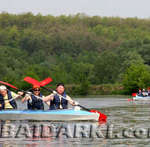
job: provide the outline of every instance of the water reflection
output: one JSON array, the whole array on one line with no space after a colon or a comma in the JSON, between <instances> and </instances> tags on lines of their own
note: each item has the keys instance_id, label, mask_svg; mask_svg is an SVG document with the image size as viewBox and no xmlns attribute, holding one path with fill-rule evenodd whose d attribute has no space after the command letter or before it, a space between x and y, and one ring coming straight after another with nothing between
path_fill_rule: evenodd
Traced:
<instances>
[{"instance_id":1,"label":"water reflection","mask_svg":"<svg viewBox=\"0 0 150 147\"><path fill-rule=\"evenodd\" d=\"M138 101L130 102L125 99L121 98L99 98L101 99L93 98L93 99L90 98L86 99L77 99L81 105L83 105L88 108L93 108L99 110L108 116L108 120L106 124L100 124L96 122L54 122L44 121L40 122L32 121L13 121L1 122L1 126L6 126L11 124L13 131L15 137L8 137L9 135L9 128L1 128L0 147L8 146L13 146L20 147L18 146L31 147L50 147L48 146L55 147L83 147L87 146L102 147L113 147L111 146L120 147L124 146L129 147L137 147L146 146L148 147L150 143L149 138L150 140L150 101ZM94 130L92 135L90 128ZM100 133L95 131L100 129ZM75 127L78 128L75 133ZM21 129L18 131L19 127ZM23 106L21 106L23 110Z\"/></svg>"},{"instance_id":2,"label":"water reflection","mask_svg":"<svg viewBox=\"0 0 150 147\"><path fill-rule=\"evenodd\" d=\"M71 146L79 146L83 145L90 144L95 141L101 142L105 139L103 138L104 132L106 135L106 131L107 127L106 124L100 124L97 122L52 122L46 121L42 122L24 121L5 121L1 122L1 143L8 146L14 144L12 145L18 146L21 144L25 146L43 146L41 145L47 146L51 145L52 146L58 146L62 147ZM101 132L96 131L98 130L99 128Z\"/></svg>"}]
</instances>

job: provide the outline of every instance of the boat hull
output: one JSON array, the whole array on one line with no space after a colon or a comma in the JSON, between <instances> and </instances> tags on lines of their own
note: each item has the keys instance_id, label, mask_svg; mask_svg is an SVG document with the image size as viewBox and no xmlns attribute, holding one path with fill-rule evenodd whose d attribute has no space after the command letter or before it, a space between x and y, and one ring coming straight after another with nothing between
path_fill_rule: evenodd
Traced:
<instances>
[{"instance_id":1,"label":"boat hull","mask_svg":"<svg viewBox=\"0 0 150 147\"><path fill-rule=\"evenodd\" d=\"M93 113L81 110L75 111L77 110L54 110L46 111L40 110L36 111L28 110L2 110L4 111L0 111L0 120L42 120L59 121L75 121L84 120L98 121L99 117L100 116L96 113Z\"/></svg>"},{"instance_id":2,"label":"boat hull","mask_svg":"<svg viewBox=\"0 0 150 147\"><path fill-rule=\"evenodd\" d=\"M141 96L135 96L134 98L133 96L133 100L150 100L150 96L143 97Z\"/></svg>"}]
</instances>

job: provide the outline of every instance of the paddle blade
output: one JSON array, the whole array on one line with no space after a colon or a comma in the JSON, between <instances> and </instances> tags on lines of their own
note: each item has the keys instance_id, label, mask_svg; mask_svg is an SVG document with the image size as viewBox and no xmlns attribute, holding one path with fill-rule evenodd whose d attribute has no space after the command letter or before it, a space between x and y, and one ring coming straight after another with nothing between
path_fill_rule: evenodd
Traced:
<instances>
[{"instance_id":1,"label":"paddle blade","mask_svg":"<svg viewBox=\"0 0 150 147\"><path fill-rule=\"evenodd\" d=\"M99 115L99 122L106 122L107 120L107 116L99 111L97 110L90 110L90 112L94 113L98 113Z\"/></svg>"},{"instance_id":2,"label":"paddle blade","mask_svg":"<svg viewBox=\"0 0 150 147\"><path fill-rule=\"evenodd\" d=\"M40 86L40 82L39 82L36 80L30 77L25 77L24 80L25 81L33 85L37 85Z\"/></svg>"},{"instance_id":3,"label":"paddle blade","mask_svg":"<svg viewBox=\"0 0 150 147\"><path fill-rule=\"evenodd\" d=\"M137 94L136 93L132 93L132 96L135 97L136 97Z\"/></svg>"},{"instance_id":4,"label":"paddle blade","mask_svg":"<svg viewBox=\"0 0 150 147\"><path fill-rule=\"evenodd\" d=\"M0 81L0 83L8 86L17 90L18 90L18 88L6 82Z\"/></svg>"},{"instance_id":5,"label":"paddle blade","mask_svg":"<svg viewBox=\"0 0 150 147\"><path fill-rule=\"evenodd\" d=\"M128 101L133 101L133 99L128 99Z\"/></svg>"},{"instance_id":6,"label":"paddle blade","mask_svg":"<svg viewBox=\"0 0 150 147\"><path fill-rule=\"evenodd\" d=\"M42 87L50 83L51 81L52 83L52 79L49 77L47 78L42 81L40 81L40 86Z\"/></svg>"}]
</instances>

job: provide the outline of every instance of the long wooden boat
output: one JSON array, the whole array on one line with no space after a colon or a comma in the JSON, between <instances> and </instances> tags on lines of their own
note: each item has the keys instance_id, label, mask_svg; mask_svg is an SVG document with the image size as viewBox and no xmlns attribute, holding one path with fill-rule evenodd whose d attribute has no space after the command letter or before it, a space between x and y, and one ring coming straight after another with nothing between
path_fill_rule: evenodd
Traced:
<instances>
[{"instance_id":1,"label":"long wooden boat","mask_svg":"<svg viewBox=\"0 0 150 147\"><path fill-rule=\"evenodd\" d=\"M4 110L0 111L0 120L42 120L59 121L74 121L85 120L98 121L99 117L100 116L96 113L92 113L87 111L79 110L67 109L65 110L46 110L48 111L40 110L35 110L37 111L31 110Z\"/></svg>"}]
</instances>

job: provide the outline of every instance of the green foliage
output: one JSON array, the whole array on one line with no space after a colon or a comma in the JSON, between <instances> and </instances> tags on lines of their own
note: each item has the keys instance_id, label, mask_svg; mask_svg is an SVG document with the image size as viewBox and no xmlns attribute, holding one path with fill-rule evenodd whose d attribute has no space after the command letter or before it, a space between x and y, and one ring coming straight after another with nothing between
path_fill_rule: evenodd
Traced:
<instances>
[{"instance_id":1,"label":"green foliage","mask_svg":"<svg viewBox=\"0 0 150 147\"><path fill-rule=\"evenodd\" d=\"M78 95L85 95L89 94L89 82L86 80L84 81L80 84L80 88L78 89L80 89L78 93L80 94Z\"/></svg>"},{"instance_id":2,"label":"green foliage","mask_svg":"<svg viewBox=\"0 0 150 147\"><path fill-rule=\"evenodd\" d=\"M124 75L123 82L124 88L127 93L130 93L134 91L134 92L138 90L140 88L147 88L149 87L150 79L150 71L149 67L143 64L138 64L140 65L134 64L130 66L127 70Z\"/></svg>"},{"instance_id":3,"label":"green foliage","mask_svg":"<svg viewBox=\"0 0 150 147\"><path fill-rule=\"evenodd\" d=\"M50 15L44 16L40 14L34 15L31 13L26 13L17 15L6 13L0 13L0 66L1 70L0 75L0 80L11 82L18 86L27 88L29 85L23 82L23 78L26 76L30 76L38 80L41 80L47 77L52 77L54 85L59 82L63 82L66 84L75 84L75 90L77 94L89 94L89 87L94 84L98 85L101 84L114 84L118 83L122 84L122 79L126 91L129 92L135 89L149 86L149 74L150 56L149 52L150 46L150 19L145 19L141 20L136 18L129 18L125 19L116 17L97 17L99 16L90 17L84 14L79 14L72 16L63 16L55 17Z\"/></svg>"},{"instance_id":4,"label":"green foliage","mask_svg":"<svg viewBox=\"0 0 150 147\"><path fill-rule=\"evenodd\" d=\"M150 65L150 53L149 55L150 49L150 43L147 43L143 45L141 49L140 47L139 54L141 54L141 56L144 60L146 64Z\"/></svg>"},{"instance_id":5,"label":"green foliage","mask_svg":"<svg viewBox=\"0 0 150 147\"><path fill-rule=\"evenodd\" d=\"M96 62L95 65L95 74L96 78L94 79L98 79L95 82L96 84L101 83L115 83L115 82L118 77L120 70L121 65L120 64L119 58L115 53L108 51L103 52L99 57L98 57Z\"/></svg>"}]
</instances>

